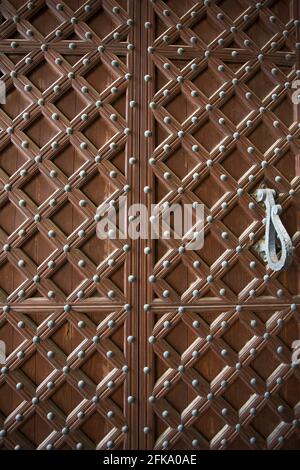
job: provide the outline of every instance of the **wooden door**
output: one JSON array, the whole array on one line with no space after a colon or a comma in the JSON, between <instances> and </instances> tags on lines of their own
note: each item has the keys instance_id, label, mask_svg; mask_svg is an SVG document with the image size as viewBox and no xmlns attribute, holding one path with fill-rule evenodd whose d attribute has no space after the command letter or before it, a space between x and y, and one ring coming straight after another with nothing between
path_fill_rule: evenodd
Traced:
<instances>
[{"instance_id":1,"label":"wooden door","mask_svg":"<svg viewBox=\"0 0 300 470\"><path fill-rule=\"evenodd\" d=\"M219 0L215 1L173 0L139 1L131 0L34 0L1 0L0 70L6 87L6 104L0 108L0 339L6 342L7 359L0 376L0 449L299 449L299 371L292 361L292 342L299 339L299 216L299 135L297 105L292 103L293 83L299 76L299 17L297 0ZM199 202L205 205L205 238L203 250L187 251L180 240L99 240L96 235L97 207L107 202L118 204L120 195L127 195L127 206L141 201L150 209L150 204ZM265 210L255 199L255 191L262 186L275 189L283 209L281 218L294 242L294 262L286 272L272 272L266 265L259 243L263 239Z\"/></svg>"},{"instance_id":2,"label":"wooden door","mask_svg":"<svg viewBox=\"0 0 300 470\"><path fill-rule=\"evenodd\" d=\"M133 369L137 355L136 330L136 295L131 276L135 273L138 256L135 247L127 240L110 242L99 240L96 235L96 208L103 203L117 200L121 194L127 194L129 202L138 195L137 178L128 162L137 152L137 122L134 118L137 88L132 77L135 58L132 50L137 30L133 28L136 12L133 2L108 0L87 2L75 0L65 2L49 1L26 2L18 1L2 1L3 22L1 28L1 69L7 90L7 100L1 111L1 293L1 337L6 341L8 358L1 377L1 427L5 435L1 442L2 448L77 449L135 448L137 444L136 428L137 418L137 377Z\"/></svg>"},{"instance_id":3,"label":"wooden door","mask_svg":"<svg viewBox=\"0 0 300 470\"><path fill-rule=\"evenodd\" d=\"M141 368L146 366L141 394L148 399L140 404L141 447L160 449L243 449L300 448L298 423L300 391L298 370L291 367L291 343L299 337L299 262L298 258L299 224L298 179L299 137L297 110L291 99L291 84L296 78L299 64L297 3L283 0L263 2L236 0L194 2L189 0L156 0L142 8L142 45L149 53L142 56L142 74L153 79L141 82L142 130L152 131L151 138L141 137L141 154L151 161L141 179L141 199L146 203L204 203L206 216L204 248L198 251L181 251L184 244L179 240L159 240L151 245L152 255L144 255L141 278L148 288L141 290L141 321L140 346ZM283 209L282 219L295 245L294 262L287 272L271 272L259 255L257 245L264 234L264 210L254 199L255 190L263 186L276 189ZM150 194L143 194L144 185L153 188ZM146 283L153 274L156 282Z\"/></svg>"}]
</instances>

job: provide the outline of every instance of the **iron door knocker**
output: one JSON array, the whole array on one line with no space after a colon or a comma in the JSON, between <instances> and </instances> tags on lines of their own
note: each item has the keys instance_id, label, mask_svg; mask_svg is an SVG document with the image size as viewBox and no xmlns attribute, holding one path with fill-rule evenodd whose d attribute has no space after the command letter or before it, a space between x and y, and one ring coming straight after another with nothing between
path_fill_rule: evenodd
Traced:
<instances>
[{"instance_id":1,"label":"iron door knocker","mask_svg":"<svg viewBox=\"0 0 300 470\"><path fill-rule=\"evenodd\" d=\"M265 235L265 252L268 265L273 271L287 270L291 264L293 255L293 247L291 239L280 218L280 216L282 209L281 205L276 204L275 201L276 191L273 189L266 188L257 190L257 199L259 202L263 202L266 208ZM278 240L280 244L280 248L278 250L277 245ZM279 250L280 253L280 257L276 254Z\"/></svg>"}]
</instances>

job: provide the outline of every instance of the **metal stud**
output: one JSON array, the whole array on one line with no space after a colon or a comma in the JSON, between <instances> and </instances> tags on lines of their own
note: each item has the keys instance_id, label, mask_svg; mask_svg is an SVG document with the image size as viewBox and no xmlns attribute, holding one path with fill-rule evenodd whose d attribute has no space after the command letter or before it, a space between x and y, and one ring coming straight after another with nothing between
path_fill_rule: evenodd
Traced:
<instances>
[{"instance_id":1,"label":"metal stud","mask_svg":"<svg viewBox=\"0 0 300 470\"><path fill-rule=\"evenodd\" d=\"M221 238L224 240L226 240L230 237L229 236L228 232L223 232L221 234Z\"/></svg>"},{"instance_id":2,"label":"metal stud","mask_svg":"<svg viewBox=\"0 0 300 470\"><path fill-rule=\"evenodd\" d=\"M145 256L146 255L150 255L151 251L151 248L148 246L147 245L144 249Z\"/></svg>"},{"instance_id":3,"label":"metal stud","mask_svg":"<svg viewBox=\"0 0 300 470\"><path fill-rule=\"evenodd\" d=\"M115 296L115 292L113 290L109 290L107 294L108 298L113 299Z\"/></svg>"},{"instance_id":4,"label":"metal stud","mask_svg":"<svg viewBox=\"0 0 300 470\"><path fill-rule=\"evenodd\" d=\"M10 245L8 244L4 244L3 247L3 251L8 252L10 251Z\"/></svg>"},{"instance_id":5,"label":"metal stud","mask_svg":"<svg viewBox=\"0 0 300 470\"><path fill-rule=\"evenodd\" d=\"M257 382L255 378L251 378L250 383L252 386L256 385Z\"/></svg>"},{"instance_id":6,"label":"metal stud","mask_svg":"<svg viewBox=\"0 0 300 470\"><path fill-rule=\"evenodd\" d=\"M5 313L9 313L10 309L10 306L8 305L4 305L2 308L3 312Z\"/></svg>"},{"instance_id":7,"label":"metal stud","mask_svg":"<svg viewBox=\"0 0 300 470\"><path fill-rule=\"evenodd\" d=\"M221 411L222 416L227 416L228 414L228 409L227 408L223 408Z\"/></svg>"},{"instance_id":8,"label":"metal stud","mask_svg":"<svg viewBox=\"0 0 300 470\"><path fill-rule=\"evenodd\" d=\"M79 380L77 385L79 386L77 387L81 389L84 388L85 384L85 381L83 380Z\"/></svg>"},{"instance_id":9,"label":"metal stud","mask_svg":"<svg viewBox=\"0 0 300 470\"><path fill-rule=\"evenodd\" d=\"M152 283L156 282L156 276L154 275L150 275L148 279L149 282Z\"/></svg>"},{"instance_id":10,"label":"metal stud","mask_svg":"<svg viewBox=\"0 0 300 470\"><path fill-rule=\"evenodd\" d=\"M49 412L47 415L47 419L50 421L52 421L54 418L54 413L53 412Z\"/></svg>"},{"instance_id":11,"label":"metal stud","mask_svg":"<svg viewBox=\"0 0 300 470\"><path fill-rule=\"evenodd\" d=\"M199 385L199 381L197 379L193 379L192 381L192 385L194 389L195 388Z\"/></svg>"},{"instance_id":12,"label":"metal stud","mask_svg":"<svg viewBox=\"0 0 300 470\"><path fill-rule=\"evenodd\" d=\"M55 384L51 381L50 380L47 384L47 388L50 390L54 388L55 386Z\"/></svg>"},{"instance_id":13,"label":"metal stud","mask_svg":"<svg viewBox=\"0 0 300 470\"><path fill-rule=\"evenodd\" d=\"M23 351L19 351L17 354L17 358L19 359L23 359L25 357L25 353Z\"/></svg>"},{"instance_id":14,"label":"metal stud","mask_svg":"<svg viewBox=\"0 0 300 470\"><path fill-rule=\"evenodd\" d=\"M21 298L25 297L25 291L23 290L19 290L17 294L19 298Z\"/></svg>"},{"instance_id":15,"label":"metal stud","mask_svg":"<svg viewBox=\"0 0 300 470\"><path fill-rule=\"evenodd\" d=\"M23 415L22 415L19 413L18 413L15 418L15 419L19 424L22 420L23 422Z\"/></svg>"},{"instance_id":16,"label":"metal stud","mask_svg":"<svg viewBox=\"0 0 300 470\"><path fill-rule=\"evenodd\" d=\"M277 385L282 385L283 383L283 378L282 377L278 377L276 380Z\"/></svg>"},{"instance_id":17,"label":"metal stud","mask_svg":"<svg viewBox=\"0 0 300 470\"><path fill-rule=\"evenodd\" d=\"M170 357L170 351L165 351L163 352L163 356L166 360L167 359Z\"/></svg>"},{"instance_id":18,"label":"metal stud","mask_svg":"<svg viewBox=\"0 0 300 470\"><path fill-rule=\"evenodd\" d=\"M55 141L51 143L51 148L53 149L57 149L59 147L59 143L56 141Z\"/></svg>"}]
</instances>

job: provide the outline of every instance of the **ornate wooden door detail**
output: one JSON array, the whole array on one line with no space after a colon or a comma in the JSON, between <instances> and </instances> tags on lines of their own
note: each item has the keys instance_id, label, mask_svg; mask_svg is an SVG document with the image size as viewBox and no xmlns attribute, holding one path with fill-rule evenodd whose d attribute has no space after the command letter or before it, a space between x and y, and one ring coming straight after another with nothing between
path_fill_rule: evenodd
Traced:
<instances>
[{"instance_id":1,"label":"ornate wooden door detail","mask_svg":"<svg viewBox=\"0 0 300 470\"><path fill-rule=\"evenodd\" d=\"M204 248L198 251L186 251L181 240L160 240L147 248L141 277L148 280L147 290L141 292L144 312L140 351L144 370L143 395L148 396L148 404L141 403L141 417L144 436L143 445L148 448L184 449L299 448L299 372L291 363L291 343L299 336L297 304L299 300L297 201L300 180L296 176L296 158L299 152L299 129L291 98L291 83L299 76L297 2L281 1L256 2L231 0L198 2L155 0L142 10L144 28L142 44L149 50L143 61L144 82L142 92L144 110L142 130L146 132L142 145L149 161L142 185L153 189L142 198L147 203L204 203L206 215ZM286 272L275 273L267 269L257 250L257 244L264 234L264 210L256 202L254 194L258 187L275 188L283 208L283 218L295 245L294 265Z\"/></svg>"},{"instance_id":2,"label":"ornate wooden door detail","mask_svg":"<svg viewBox=\"0 0 300 470\"><path fill-rule=\"evenodd\" d=\"M132 138L136 133L133 117L135 96L132 74L134 64L133 45L135 41L134 16L137 11L131 2L110 0L85 2L76 0L61 3L55 0L27 2L17 1L1 1L1 71L7 90L7 102L0 111L1 142L1 275L1 331L6 340L8 359L1 375L1 447L7 449L95 449L136 447L136 376L133 372L133 355L137 356L135 313L136 303L132 283L137 255L127 240L101 241L96 236L96 208L104 202L112 202L122 194L127 194L130 202L136 187L129 159L136 154L137 144Z\"/></svg>"},{"instance_id":3,"label":"ornate wooden door detail","mask_svg":"<svg viewBox=\"0 0 300 470\"><path fill-rule=\"evenodd\" d=\"M144 449L269 449L300 448L299 419L299 371L291 358L293 341L299 339L299 139L297 107L292 101L292 83L300 78L298 5L296 0L208 0L150 0L65 0L1 0L0 68L7 92L7 102L0 109L0 339L5 338L8 358L0 376L0 449ZM128 204L199 203L205 204L205 240L203 250L185 250L185 240L99 240L96 235L97 207L105 203L113 204L124 194ZM282 220L294 242L294 263L287 271L276 273L267 268L261 252L265 210L256 200L256 190L263 187L275 189L283 209Z\"/></svg>"}]
</instances>

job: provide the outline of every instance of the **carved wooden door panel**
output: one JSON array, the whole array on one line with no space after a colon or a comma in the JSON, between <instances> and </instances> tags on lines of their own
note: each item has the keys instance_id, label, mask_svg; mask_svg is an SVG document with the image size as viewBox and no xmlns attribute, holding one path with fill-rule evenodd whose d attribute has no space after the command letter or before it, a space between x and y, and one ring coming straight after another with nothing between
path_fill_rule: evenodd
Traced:
<instances>
[{"instance_id":1,"label":"carved wooden door panel","mask_svg":"<svg viewBox=\"0 0 300 470\"><path fill-rule=\"evenodd\" d=\"M55 0L27 2L14 0L1 2L1 70L7 93L7 99L0 112L1 142L1 223L1 291L1 338L6 340L7 360L1 375L1 449L76 449L137 448L135 400L137 375L132 371L136 354L136 303L131 276L138 256L128 240L103 241L96 237L96 208L103 203L112 201L127 193L129 204L137 188L136 176L132 173L129 158L137 153L137 142L131 137L137 133L133 104L136 99L132 76L134 64L133 44L136 40L133 27L135 11L133 2L109 0L88 2L73 0L62 3Z\"/></svg>"},{"instance_id":2,"label":"carved wooden door panel","mask_svg":"<svg viewBox=\"0 0 300 470\"><path fill-rule=\"evenodd\" d=\"M233 0L195 2L191 0L155 0L142 9L142 46L149 51L143 58L142 104L144 111L141 129L148 131L142 141L142 152L149 160L141 185L152 187L152 192L140 196L146 204L205 203L205 238L203 250L186 252L182 240L161 240L143 245L152 249L144 257L141 279L149 279L146 290L140 291L144 310L140 339L141 366L145 368L142 395L147 396L148 404L141 403L142 446L159 449L288 449L300 447L298 423L300 391L298 370L291 365L291 344L299 338L299 270L298 179L299 131L296 111L293 107L291 84L299 76L299 38L297 2L281 0L264 2ZM259 255L258 242L263 238L265 210L255 201L255 192L260 186L275 189L283 209L282 219L295 245L294 262L287 272L272 272Z\"/></svg>"},{"instance_id":3,"label":"carved wooden door panel","mask_svg":"<svg viewBox=\"0 0 300 470\"><path fill-rule=\"evenodd\" d=\"M299 372L292 360L292 342L299 339L299 177L299 135L297 105L292 102L293 84L299 77L299 26L296 0L219 0L215 1L173 0L65 0L1 0L0 71L6 87L6 102L0 109L0 339L5 340L7 359L0 376L0 449L269 449L300 448L298 421L300 396ZM101 240L96 236L97 208L105 203L117 204L120 196L127 195L127 204L200 203L205 204L205 238L202 250L188 251L181 240ZM263 187L275 189L283 210L281 218L294 242L294 262L287 271L275 272L267 268L261 248L264 231L265 208L255 200L256 190Z\"/></svg>"}]
</instances>

